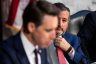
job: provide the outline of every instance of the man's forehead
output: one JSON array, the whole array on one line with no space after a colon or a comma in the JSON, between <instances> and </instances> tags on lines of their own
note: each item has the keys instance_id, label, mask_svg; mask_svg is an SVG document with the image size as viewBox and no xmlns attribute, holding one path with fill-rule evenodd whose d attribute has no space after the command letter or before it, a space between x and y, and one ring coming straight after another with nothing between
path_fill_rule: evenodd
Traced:
<instances>
[{"instance_id":1,"label":"man's forehead","mask_svg":"<svg viewBox=\"0 0 96 64\"><path fill-rule=\"evenodd\" d=\"M46 15L45 15L42 20L42 24L47 24L45 25L50 24L51 25L53 23L57 23L58 21L58 16Z\"/></svg>"}]
</instances>

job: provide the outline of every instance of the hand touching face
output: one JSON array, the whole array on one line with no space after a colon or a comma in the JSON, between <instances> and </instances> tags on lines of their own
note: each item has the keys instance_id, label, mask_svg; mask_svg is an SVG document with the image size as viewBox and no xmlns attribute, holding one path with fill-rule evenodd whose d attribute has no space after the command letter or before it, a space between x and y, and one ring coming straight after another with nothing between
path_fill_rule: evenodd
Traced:
<instances>
[{"instance_id":1,"label":"hand touching face","mask_svg":"<svg viewBox=\"0 0 96 64\"><path fill-rule=\"evenodd\" d=\"M57 37L55 40L55 45L59 47L65 51L66 52L70 46L70 45L65 39L61 37Z\"/></svg>"}]
</instances>

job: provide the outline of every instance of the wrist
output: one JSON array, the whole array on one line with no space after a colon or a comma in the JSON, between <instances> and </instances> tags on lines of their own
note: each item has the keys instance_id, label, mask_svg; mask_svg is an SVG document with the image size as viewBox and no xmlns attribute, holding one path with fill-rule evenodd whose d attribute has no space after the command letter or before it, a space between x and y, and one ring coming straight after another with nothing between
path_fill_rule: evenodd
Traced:
<instances>
[{"instance_id":1,"label":"wrist","mask_svg":"<svg viewBox=\"0 0 96 64\"><path fill-rule=\"evenodd\" d=\"M72 48L72 49L68 54L72 60L74 58L75 52L74 48Z\"/></svg>"},{"instance_id":2,"label":"wrist","mask_svg":"<svg viewBox=\"0 0 96 64\"><path fill-rule=\"evenodd\" d=\"M70 46L66 52L67 53L68 53L72 50L72 46Z\"/></svg>"}]
</instances>

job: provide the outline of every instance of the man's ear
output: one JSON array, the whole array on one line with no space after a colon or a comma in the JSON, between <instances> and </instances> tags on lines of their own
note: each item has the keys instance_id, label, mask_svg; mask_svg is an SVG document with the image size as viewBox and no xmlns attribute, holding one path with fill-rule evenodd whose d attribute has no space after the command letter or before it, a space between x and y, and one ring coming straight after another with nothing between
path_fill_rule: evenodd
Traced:
<instances>
[{"instance_id":1,"label":"man's ear","mask_svg":"<svg viewBox=\"0 0 96 64\"><path fill-rule=\"evenodd\" d=\"M32 33L35 29L35 24L33 22L29 22L28 24L28 28L27 26L29 32L31 32Z\"/></svg>"}]
</instances>

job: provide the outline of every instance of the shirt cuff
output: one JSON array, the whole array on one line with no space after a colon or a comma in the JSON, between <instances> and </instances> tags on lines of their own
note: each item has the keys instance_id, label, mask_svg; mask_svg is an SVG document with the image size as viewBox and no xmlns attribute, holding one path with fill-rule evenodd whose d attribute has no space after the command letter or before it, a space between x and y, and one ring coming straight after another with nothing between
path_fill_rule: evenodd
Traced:
<instances>
[{"instance_id":1,"label":"shirt cuff","mask_svg":"<svg viewBox=\"0 0 96 64\"><path fill-rule=\"evenodd\" d=\"M74 48L72 48L72 49L68 54L72 60L74 58L75 52Z\"/></svg>"}]
</instances>

